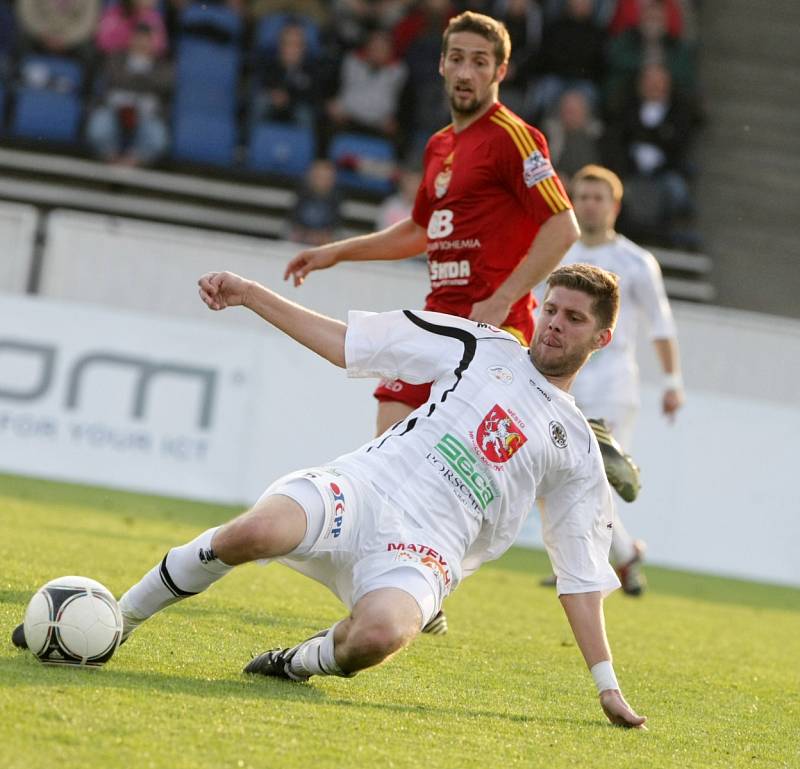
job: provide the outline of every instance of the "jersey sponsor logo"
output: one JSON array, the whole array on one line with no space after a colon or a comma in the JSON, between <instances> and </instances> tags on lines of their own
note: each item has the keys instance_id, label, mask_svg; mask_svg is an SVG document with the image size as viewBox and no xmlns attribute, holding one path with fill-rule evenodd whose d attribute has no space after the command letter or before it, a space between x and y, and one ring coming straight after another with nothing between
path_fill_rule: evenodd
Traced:
<instances>
[{"instance_id":1,"label":"jersey sponsor logo","mask_svg":"<svg viewBox=\"0 0 800 769\"><path fill-rule=\"evenodd\" d=\"M478 322L476 326L480 329L485 329L494 333L500 333L501 329L487 323L482 322Z\"/></svg>"},{"instance_id":2,"label":"jersey sponsor logo","mask_svg":"<svg viewBox=\"0 0 800 769\"><path fill-rule=\"evenodd\" d=\"M530 188L548 178L555 176L555 172L549 160L538 150L534 150L523 162L523 175L526 186Z\"/></svg>"},{"instance_id":3,"label":"jersey sponsor logo","mask_svg":"<svg viewBox=\"0 0 800 769\"><path fill-rule=\"evenodd\" d=\"M435 260L429 260L429 273L431 285L435 287L447 285L468 285L471 274L471 268L469 260L463 259L460 260L440 262Z\"/></svg>"},{"instance_id":4,"label":"jersey sponsor logo","mask_svg":"<svg viewBox=\"0 0 800 769\"><path fill-rule=\"evenodd\" d=\"M544 390L531 378L528 383L535 388L548 402L551 402L552 400L551 396Z\"/></svg>"},{"instance_id":5,"label":"jersey sponsor logo","mask_svg":"<svg viewBox=\"0 0 800 769\"><path fill-rule=\"evenodd\" d=\"M562 423L555 421L551 421L549 424L549 431L551 439L556 447L563 449L567 447L567 435L566 430Z\"/></svg>"},{"instance_id":6,"label":"jersey sponsor logo","mask_svg":"<svg viewBox=\"0 0 800 769\"><path fill-rule=\"evenodd\" d=\"M495 365L489 367L487 370L490 376L502 384L509 385L513 382L514 376L512 371L506 367L501 365Z\"/></svg>"},{"instance_id":7,"label":"jersey sponsor logo","mask_svg":"<svg viewBox=\"0 0 800 769\"><path fill-rule=\"evenodd\" d=\"M447 433L440 440L435 447L455 474L467 487L475 503L484 511L495 498L497 493L491 481L484 476L477 467L478 463L471 450L451 434ZM429 454L429 461L436 467L435 461L437 458L435 454ZM444 477L455 487L454 479L443 473Z\"/></svg>"},{"instance_id":8,"label":"jersey sponsor logo","mask_svg":"<svg viewBox=\"0 0 800 769\"><path fill-rule=\"evenodd\" d=\"M424 544L408 543L388 543L386 551L395 552L395 559L399 561L405 561L422 565L430 569L441 583L447 588L451 582L451 574L449 565L445 558L434 549Z\"/></svg>"},{"instance_id":9,"label":"jersey sponsor logo","mask_svg":"<svg viewBox=\"0 0 800 769\"><path fill-rule=\"evenodd\" d=\"M522 429L503 408L496 404L484 418L483 418L475 436L476 445L484 456L492 463L505 463L528 441Z\"/></svg>"},{"instance_id":10,"label":"jersey sponsor logo","mask_svg":"<svg viewBox=\"0 0 800 769\"><path fill-rule=\"evenodd\" d=\"M427 252L430 254L443 251L456 251L477 250L481 248L481 242L479 238L469 238L467 239L439 240L428 244Z\"/></svg>"},{"instance_id":11,"label":"jersey sponsor logo","mask_svg":"<svg viewBox=\"0 0 800 769\"><path fill-rule=\"evenodd\" d=\"M341 535L346 509L345 495L337 483L329 482L329 488L333 498L333 517L331 527L326 535L326 538L330 537L337 538Z\"/></svg>"},{"instance_id":12,"label":"jersey sponsor logo","mask_svg":"<svg viewBox=\"0 0 800 769\"><path fill-rule=\"evenodd\" d=\"M446 237L453 233L454 229L453 218L453 211L448 209L440 209L432 212L427 229L427 237L434 240Z\"/></svg>"}]
</instances>

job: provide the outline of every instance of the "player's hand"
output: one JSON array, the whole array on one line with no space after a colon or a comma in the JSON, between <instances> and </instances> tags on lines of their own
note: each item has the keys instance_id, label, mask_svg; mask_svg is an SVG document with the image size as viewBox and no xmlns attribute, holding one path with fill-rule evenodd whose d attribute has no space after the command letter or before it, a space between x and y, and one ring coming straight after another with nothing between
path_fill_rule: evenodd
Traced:
<instances>
[{"instance_id":1,"label":"player's hand","mask_svg":"<svg viewBox=\"0 0 800 769\"><path fill-rule=\"evenodd\" d=\"M203 275L198 281L200 299L210 308L216 311L235 306L244 305L253 282L231 272L211 272Z\"/></svg>"},{"instance_id":2,"label":"player's hand","mask_svg":"<svg viewBox=\"0 0 800 769\"><path fill-rule=\"evenodd\" d=\"M685 398L683 390L671 388L665 390L662 399L662 412L670 421L674 421L677 411L683 406Z\"/></svg>"},{"instance_id":3,"label":"player's hand","mask_svg":"<svg viewBox=\"0 0 800 769\"><path fill-rule=\"evenodd\" d=\"M647 718L636 714L624 698L619 690L615 689L609 689L600 693L600 704L605 714L611 723L615 725L630 728L646 729L645 723Z\"/></svg>"},{"instance_id":4,"label":"player's hand","mask_svg":"<svg viewBox=\"0 0 800 769\"><path fill-rule=\"evenodd\" d=\"M496 300L494 296L474 304L468 319L478 322L486 323L499 328L507 317L511 306L501 301Z\"/></svg>"},{"instance_id":5,"label":"player's hand","mask_svg":"<svg viewBox=\"0 0 800 769\"><path fill-rule=\"evenodd\" d=\"M298 287L302 284L309 273L316 270L329 268L337 263L335 251L325 246L306 250L299 253L288 263L284 273L284 281L292 277L294 286Z\"/></svg>"}]
</instances>

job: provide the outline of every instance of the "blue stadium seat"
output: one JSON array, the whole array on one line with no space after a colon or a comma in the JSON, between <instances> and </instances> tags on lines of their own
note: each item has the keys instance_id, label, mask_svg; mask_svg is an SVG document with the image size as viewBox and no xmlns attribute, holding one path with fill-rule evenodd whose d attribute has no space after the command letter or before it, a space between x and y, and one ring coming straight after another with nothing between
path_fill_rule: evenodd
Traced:
<instances>
[{"instance_id":1,"label":"blue stadium seat","mask_svg":"<svg viewBox=\"0 0 800 769\"><path fill-rule=\"evenodd\" d=\"M45 89L22 87L17 90L15 108L11 123L11 133L16 137L67 143L76 143L79 139L79 128L82 111L82 103L77 95L70 93L62 93Z\"/></svg>"},{"instance_id":2,"label":"blue stadium seat","mask_svg":"<svg viewBox=\"0 0 800 769\"><path fill-rule=\"evenodd\" d=\"M391 171L395 161L395 154L393 146L388 140L374 136L355 133L342 133L336 135L331 142L328 153L329 157L337 166L337 183L344 187L390 195L394 188Z\"/></svg>"},{"instance_id":3,"label":"blue stadium seat","mask_svg":"<svg viewBox=\"0 0 800 769\"><path fill-rule=\"evenodd\" d=\"M253 170L295 177L304 176L313 159L315 151L315 142L313 132L310 128L299 125L275 122L265 122L255 126L251 136L247 157L247 167Z\"/></svg>"},{"instance_id":4,"label":"blue stadium seat","mask_svg":"<svg viewBox=\"0 0 800 769\"><path fill-rule=\"evenodd\" d=\"M253 38L253 53L257 59L269 59L276 54L282 29L289 23L295 23L300 25L305 29L308 53L315 58L319 57L321 50L320 31L316 23L309 17L287 13L275 13L266 15L258 22Z\"/></svg>"},{"instance_id":5,"label":"blue stadium seat","mask_svg":"<svg viewBox=\"0 0 800 769\"><path fill-rule=\"evenodd\" d=\"M220 41L226 39L230 42L238 45L242 35L243 23L240 15L224 5L194 3L183 11L180 17L181 38L185 35L202 34L207 31L213 34Z\"/></svg>"},{"instance_id":6,"label":"blue stadium seat","mask_svg":"<svg viewBox=\"0 0 800 769\"><path fill-rule=\"evenodd\" d=\"M84 77L84 67L78 60L60 56L31 54L20 59L19 68L23 84L27 87L48 88L62 93L79 91L83 85Z\"/></svg>"},{"instance_id":7,"label":"blue stadium seat","mask_svg":"<svg viewBox=\"0 0 800 769\"><path fill-rule=\"evenodd\" d=\"M226 166L233 166L237 135L236 121L233 115L216 115L197 113L189 111L175 111L173 122L173 133L172 156L177 160L207 165Z\"/></svg>"},{"instance_id":8,"label":"blue stadium seat","mask_svg":"<svg viewBox=\"0 0 800 769\"><path fill-rule=\"evenodd\" d=\"M174 102L178 108L189 108L199 111L226 112L235 110L237 97L239 69L241 54L238 48L200 39L188 38L180 42L177 55Z\"/></svg>"},{"instance_id":9,"label":"blue stadium seat","mask_svg":"<svg viewBox=\"0 0 800 769\"><path fill-rule=\"evenodd\" d=\"M4 84L0 81L0 134L3 134L5 131L5 107L6 93Z\"/></svg>"}]
</instances>

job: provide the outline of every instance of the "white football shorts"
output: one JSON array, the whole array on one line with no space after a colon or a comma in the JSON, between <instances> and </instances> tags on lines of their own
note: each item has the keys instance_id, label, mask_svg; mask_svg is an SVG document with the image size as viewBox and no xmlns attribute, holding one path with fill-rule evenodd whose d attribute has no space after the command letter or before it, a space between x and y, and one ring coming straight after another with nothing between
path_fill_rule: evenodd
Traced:
<instances>
[{"instance_id":1,"label":"white football shorts","mask_svg":"<svg viewBox=\"0 0 800 769\"><path fill-rule=\"evenodd\" d=\"M343 474L334 467L328 466L297 471L279 479L266 490L259 501L274 494L290 497L305 510L308 524L303 542L289 555L273 559L324 584L350 609L368 592L389 587L403 590L415 599L421 611L423 628L438 611L453 585L452 559L436 541L371 484Z\"/></svg>"}]
</instances>

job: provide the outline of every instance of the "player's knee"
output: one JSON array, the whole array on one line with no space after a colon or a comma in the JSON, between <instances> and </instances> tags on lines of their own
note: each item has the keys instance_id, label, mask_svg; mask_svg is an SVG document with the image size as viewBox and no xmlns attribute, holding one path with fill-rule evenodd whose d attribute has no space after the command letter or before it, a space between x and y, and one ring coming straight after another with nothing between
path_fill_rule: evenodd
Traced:
<instances>
[{"instance_id":1,"label":"player's knee","mask_svg":"<svg viewBox=\"0 0 800 769\"><path fill-rule=\"evenodd\" d=\"M360 623L351 629L347 641L352 655L371 662L369 664L376 664L400 649L407 644L413 635L401 623L385 620Z\"/></svg>"}]
</instances>

